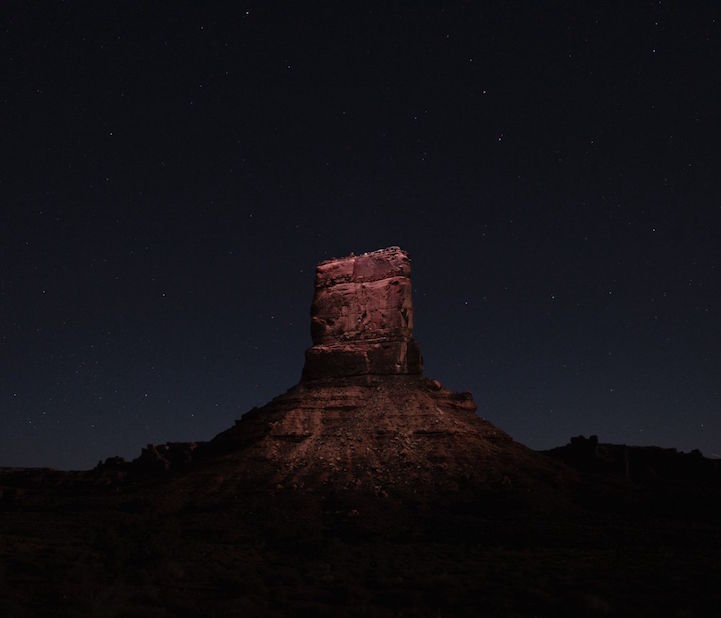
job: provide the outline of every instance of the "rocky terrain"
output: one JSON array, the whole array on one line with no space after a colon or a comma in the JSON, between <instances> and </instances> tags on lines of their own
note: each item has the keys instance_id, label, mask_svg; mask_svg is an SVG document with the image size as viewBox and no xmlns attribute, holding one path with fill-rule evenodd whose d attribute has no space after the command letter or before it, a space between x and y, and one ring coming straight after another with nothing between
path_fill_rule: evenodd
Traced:
<instances>
[{"instance_id":1,"label":"rocky terrain","mask_svg":"<svg viewBox=\"0 0 721 618\"><path fill-rule=\"evenodd\" d=\"M442 616L715 615L721 605L721 465L700 455L600 444L596 438L574 438L569 445L543 454L530 450L478 415L470 393L454 393L423 375L420 348L414 337L409 257L396 247L319 264L311 317L312 343L299 385L249 413L208 443L149 445L132 463L113 456L88 472L0 469L0 616Z\"/></svg>"}]
</instances>

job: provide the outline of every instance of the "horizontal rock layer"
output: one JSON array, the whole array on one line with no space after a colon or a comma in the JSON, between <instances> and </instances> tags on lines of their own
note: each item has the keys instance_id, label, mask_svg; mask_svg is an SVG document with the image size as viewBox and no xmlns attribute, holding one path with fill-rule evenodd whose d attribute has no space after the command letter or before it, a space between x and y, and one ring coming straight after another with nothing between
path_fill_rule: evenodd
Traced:
<instances>
[{"instance_id":1,"label":"horizontal rock layer","mask_svg":"<svg viewBox=\"0 0 721 618\"><path fill-rule=\"evenodd\" d=\"M365 342L351 346L335 345L315 345L306 352L306 363L303 375L304 379L315 379L327 377L340 377L370 374L379 375L418 374L422 373L422 361L419 347L415 341L411 339L407 341L393 341Z\"/></svg>"},{"instance_id":2,"label":"horizontal rock layer","mask_svg":"<svg viewBox=\"0 0 721 618\"><path fill-rule=\"evenodd\" d=\"M410 260L406 252L397 247L390 247L356 256L352 255L346 257L327 260L318 264L316 276L316 288L327 287L341 283L360 283L379 280L397 276L410 278Z\"/></svg>"}]
</instances>

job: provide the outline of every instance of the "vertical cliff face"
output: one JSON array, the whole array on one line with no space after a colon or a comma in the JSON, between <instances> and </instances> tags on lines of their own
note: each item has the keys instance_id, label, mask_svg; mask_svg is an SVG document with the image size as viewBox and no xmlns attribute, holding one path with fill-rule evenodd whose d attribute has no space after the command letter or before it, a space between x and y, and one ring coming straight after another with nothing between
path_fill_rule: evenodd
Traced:
<instances>
[{"instance_id":1,"label":"vertical cliff face","mask_svg":"<svg viewBox=\"0 0 721 618\"><path fill-rule=\"evenodd\" d=\"M325 261L317 266L314 300L311 309L311 330L313 345L306 353L303 380L368 375L418 375L422 373L422 359L418 345L412 338L413 318L410 273L410 260L406 252L396 246L369 253Z\"/></svg>"}]
</instances>

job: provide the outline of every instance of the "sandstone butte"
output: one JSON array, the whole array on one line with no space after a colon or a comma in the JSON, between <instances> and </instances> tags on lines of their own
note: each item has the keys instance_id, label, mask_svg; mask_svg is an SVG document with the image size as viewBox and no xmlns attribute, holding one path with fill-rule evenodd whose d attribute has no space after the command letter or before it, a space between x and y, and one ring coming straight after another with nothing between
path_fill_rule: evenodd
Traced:
<instances>
[{"instance_id":1,"label":"sandstone butte","mask_svg":"<svg viewBox=\"0 0 721 618\"><path fill-rule=\"evenodd\" d=\"M265 405L247 412L235 425L205 444L149 447L138 461L159 457L188 473L179 475L167 495L235 497L249 491L343 492L352 491L380 495L425 494L440 491L497 487L546 485L561 473L560 466L522 446L475 412L477 408L470 393L455 393L423 375L421 350L413 338L413 309L411 291L411 262L407 253L397 247L325 261L318 265L311 314L312 347L307 352L301 382Z\"/></svg>"},{"instance_id":2,"label":"sandstone butte","mask_svg":"<svg viewBox=\"0 0 721 618\"><path fill-rule=\"evenodd\" d=\"M316 273L315 293L311 309L311 331L313 346L307 351L303 380L361 375L421 375L422 361L419 347L412 338L413 318L410 273L410 261L407 254L396 246L362 255L329 260L319 264Z\"/></svg>"}]
</instances>

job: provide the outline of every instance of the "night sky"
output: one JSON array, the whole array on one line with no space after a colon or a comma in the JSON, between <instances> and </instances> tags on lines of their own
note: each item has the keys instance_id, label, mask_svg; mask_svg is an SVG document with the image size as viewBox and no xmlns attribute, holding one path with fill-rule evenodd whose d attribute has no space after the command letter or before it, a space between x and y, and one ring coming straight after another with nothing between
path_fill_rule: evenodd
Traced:
<instances>
[{"instance_id":1,"label":"night sky","mask_svg":"<svg viewBox=\"0 0 721 618\"><path fill-rule=\"evenodd\" d=\"M428 374L456 390L472 390L479 413L531 448L551 448L578 434L598 434L600 441L700 449L706 456L721 456L721 14L718 2L546 3L341 3L23 2L2 2L0 113L3 163L0 167L0 465L87 468L112 455L134 458L147 443L209 439L255 405L261 405L297 382L310 341L309 312L317 261L398 244L412 256L416 329Z\"/></svg>"}]
</instances>

